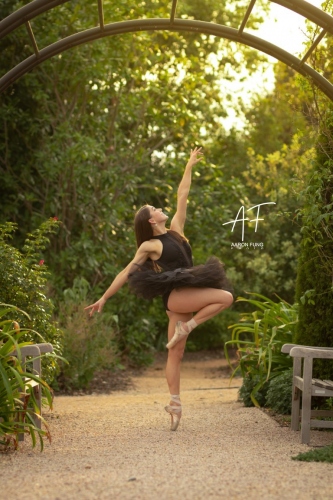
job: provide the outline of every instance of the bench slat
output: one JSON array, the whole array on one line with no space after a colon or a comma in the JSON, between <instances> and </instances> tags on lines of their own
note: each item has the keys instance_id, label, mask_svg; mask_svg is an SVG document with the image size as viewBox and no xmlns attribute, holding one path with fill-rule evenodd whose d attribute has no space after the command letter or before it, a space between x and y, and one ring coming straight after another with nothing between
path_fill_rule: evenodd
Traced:
<instances>
[{"instance_id":1,"label":"bench slat","mask_svg":"<svg viewBox=\"0 0 333 500\"><path fill-rule=\"evenodd\" d=\"M331 389L333 389L333 382L328 380L314 379L312 379L312 384L317 386L326 388Z\"/></svg>"},{"instance_id":2,"label":"bench slat","mask_svg":"<svg viewBox=\"0 0 333 500\"><path fill-rule=\"evenodd\" d=\"M310 422L311 427L324 428L328 428L326 429L332 428L332 421L320 420L315 420L311 419Z\"/></svg>"},{"instance_id":3,"label":"bench slat","mask_svg":"<svg viewBox=\"0 0 333 500\"><path fill-rule=\"evenodd\" d=\"M333 381L329 380L324 380L325 383L329 386L333 388Z\"/></svg>"}]
</instances>

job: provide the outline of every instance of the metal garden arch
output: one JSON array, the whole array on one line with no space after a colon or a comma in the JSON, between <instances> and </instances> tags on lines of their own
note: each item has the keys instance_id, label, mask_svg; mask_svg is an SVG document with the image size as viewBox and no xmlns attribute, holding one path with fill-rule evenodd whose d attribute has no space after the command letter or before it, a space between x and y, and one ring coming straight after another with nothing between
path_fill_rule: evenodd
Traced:
<instances>
[{"instance_id":1,"label":"metal garden arch","mask_svg":"<svg viewBox=\"0 0 333 500\"><path fill-rule=\"evenodd\" d=\"M245 32L246 25L255 4L256 0L251 0L240 26L235 28L198 20L188 20L177 18L177 0L172 0L170 18L155 18L126 20L105 25L103 11L103 0L95 0L99 18L99 25L59 40L46 47L39 49L30 21L39 15L71 0L34 0L0 21L0 39L24 24L29 34L32 48L32 55L15 66L0 78L0 93L7 89L16 80L44 61L70 48L101 38L130 32L159 30L196 32L228 39L249 46L274 57L304 76L309 77L318 88L333 101L333 85L306 62L319 43L328 33L333 35L333 17L327 13L303 0L269 0L301 15L316 24L322 30L302 58L297 57L279 47L251 34Z\"/></svg>"}]
</instances>

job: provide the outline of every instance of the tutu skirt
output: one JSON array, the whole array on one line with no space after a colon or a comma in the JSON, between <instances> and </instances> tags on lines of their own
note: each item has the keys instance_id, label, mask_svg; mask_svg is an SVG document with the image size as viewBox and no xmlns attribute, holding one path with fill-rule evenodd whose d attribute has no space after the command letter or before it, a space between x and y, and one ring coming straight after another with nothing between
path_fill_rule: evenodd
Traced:
<instances>
[{"instance_id":1,"label":"tutu skirt","mask_svg":"<svg viewBox=\"0 0 333 500\"><path fill-rule=\"evenodd\" d=\"M145 265L141 266L137 266L129 272L128 282L130 289L139 297L150 300L158 296L168 294L174 289L185 287L214 288L227 290L232 293L232 287L226 276L223 263L217 257L210 257L205 264L194 266L190 268L179 268L170 271L168 270L157 272L150 268L146 268Z\"/></svg>"}]
</instances>

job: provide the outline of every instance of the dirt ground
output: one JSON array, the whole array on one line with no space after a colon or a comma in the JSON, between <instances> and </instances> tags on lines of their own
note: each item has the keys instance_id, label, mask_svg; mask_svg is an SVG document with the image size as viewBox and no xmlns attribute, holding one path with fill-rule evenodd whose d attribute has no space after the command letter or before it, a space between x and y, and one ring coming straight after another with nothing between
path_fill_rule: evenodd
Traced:
<instances>
[{"instance_id":1,"label":"dirt ground","mask_svg":"<svg viewBox=\"0 0 333 500\"><path fill-rule=\"evenodd\" d=\"M70 396L56 396L53 412L45 415L52 434L52 444L46 443L44 451L33 450L27 441L23 442L18 451L0 456L1 498L26 500L117 499L123 500L222 499L272 499L332 500L331 478L332 466L326 463L311 463L295 461L290 458L310 447L299 443L299 434L280 424L264 412L255 408L245 408L236 399L241 380L236 378L229 384L229 370L221 352L186 354L182 367L182 391L183 417L176 433L169 430L170 420L163 407L168 403L168 393L164 376L165 354L159 355L153 365L145 370L128 374L114 379L114 390L112 391L112 376L107 380L97 378L90 394ZM332 443L332 433L325 431L311 431L311 447ZM101 393L100 385L105 385L105 393Z\"/></svg>"}]
</instances>

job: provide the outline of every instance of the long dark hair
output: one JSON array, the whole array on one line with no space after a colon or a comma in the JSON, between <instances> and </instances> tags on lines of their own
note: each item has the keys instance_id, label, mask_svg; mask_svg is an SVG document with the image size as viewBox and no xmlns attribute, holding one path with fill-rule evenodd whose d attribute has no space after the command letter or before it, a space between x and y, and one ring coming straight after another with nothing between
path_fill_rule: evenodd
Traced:
<instances>
[{"instance_id":1,"label":"long dark hair","mask_svg":"<svg viewBox=\"0 0 333 500\"><path fill-rule=\"evenodd\" d=\"M135 215L134 222L134 228L136 237L137 247L139 248L142 243L149 240L153 238L153 231L152 226L149 220L151 217L150 209L149 205L145 205L139 209Z\"/></svg>"},{"instance_id":2,"label":"long dark hair","mask_svg":"<svg viewBox=\"0 0 333 500\"><path fill-rule=\"evenodd\" d=\"M150 207L149 205L143 205L136 213L134 219L134 228L136 237L137 247L139 248L144 241L148 241L153 238L153 231L152 226L149 220L151 218ZM176 240L180 243L187 241L187 238L172 230L166 229L174 238Z\"/></svg>"},{"instance_id":3,"label":"long dark hair","mask_svg":"<svg viewBox=\"0 0 333 500\"><path fill-rule=\"evenodd\" d=\"M153 231L152 226L149 220L151 218L150 205L145 205L136 212L134 219L134 227L137 245L138 249L144 241L148 241L153 238ZM188 241L186 238L175 231L167 229L167 232L178 242L180 249L182 253L190 265L189 257L184 248L183 243ZM145 266L152 267L155 271L159 271L162 269L154 262L150 263L146 261Z\"/></svg>"}]
</instances>

